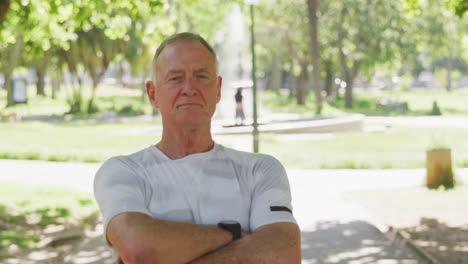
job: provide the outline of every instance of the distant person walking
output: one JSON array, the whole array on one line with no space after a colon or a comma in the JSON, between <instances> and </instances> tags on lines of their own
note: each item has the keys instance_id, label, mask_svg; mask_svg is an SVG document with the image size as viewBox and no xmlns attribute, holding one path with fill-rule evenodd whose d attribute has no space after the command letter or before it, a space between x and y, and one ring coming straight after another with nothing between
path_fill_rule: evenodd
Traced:
<instances>
[{"instance_id":1,"label":"distant person walking","mask_svg":"<svg viewBox=\"0 0 468 264\"><path fill-rule=\"evenodd\" d=\"M237 88L237 91L235 95L236 105L236 109L235 124L238 125L243 125L243 123L245 119L245 115L243 110L243 106L242 99L243 99L242 92L242 88Z\"/></svg>"}]
</instances>

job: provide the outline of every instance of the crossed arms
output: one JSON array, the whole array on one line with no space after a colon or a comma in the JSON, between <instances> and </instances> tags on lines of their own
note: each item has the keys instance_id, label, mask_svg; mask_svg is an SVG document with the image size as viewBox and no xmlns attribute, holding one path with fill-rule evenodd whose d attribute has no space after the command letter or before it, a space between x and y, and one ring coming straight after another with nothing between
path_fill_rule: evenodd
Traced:
<instances>
[{"instance_id":1,"label":"crossed arms","mask_svg":"<svg viewBox=\"0 0 468 264\"><path fill-rule=\"evenodd\" d=\"M107 229L107 238L122 259L125 264L132 264L149 263L153 264L178 263L204 264L217 263L241 263L245 264L254 263L258 264L267 263L287 263L295 264L301 262L300 231L296 224L283 222L271 224L259 227L251 234L246 234L240 239L233 242L231 233L217 227L205 226L155 219L148 215L142 213L126 212L118 215L111 220Z\"/></svg>"}]
</instances>

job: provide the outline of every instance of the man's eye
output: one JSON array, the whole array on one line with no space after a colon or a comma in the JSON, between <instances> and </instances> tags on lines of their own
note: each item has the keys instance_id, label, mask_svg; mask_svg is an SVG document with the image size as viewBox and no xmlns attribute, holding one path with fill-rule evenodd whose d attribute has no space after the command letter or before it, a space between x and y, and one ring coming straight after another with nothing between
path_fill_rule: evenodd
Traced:
<instances>
[{"instance_id":1,"label":"man's eye","mask_svg":"<svg viewBox=\"0 0 468 264\"><path fill-rule=\"evenodd\" d=\"M178 81L182 79L182 77L178 76L174 77L172 77L168 80L173 81Z\"/></svg>"},{"instance_id":2,"label":"man's eye","mask_svg":"<svg viewBox=\"0 0 468 264\"><path fill-rule=\"evenodd\" d=\"M205 75L198 75L197 77L201 79L206 79L209 77Z\"/></svg>"}]
</instances>

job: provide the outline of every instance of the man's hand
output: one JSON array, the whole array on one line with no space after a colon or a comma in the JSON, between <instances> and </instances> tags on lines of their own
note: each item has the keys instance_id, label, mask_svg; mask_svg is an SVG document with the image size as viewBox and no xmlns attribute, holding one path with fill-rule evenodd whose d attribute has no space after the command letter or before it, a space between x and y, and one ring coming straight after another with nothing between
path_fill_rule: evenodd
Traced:
<instances>
[{"instance_id":1,"label":"man's hand","mask_svg":"<svg viewBox=\"0 0 468 264\"><path fill-rule=\"evenodd\" d=\"M300 231L297 225L292 223L277 223L266 225L259 228L249 235L245 236L241 239L233 242L202 257L190 262L190 264L233 263L231 264L239 263L246 264L250 263L255 264L273 264L277 263L297 264L301 263L301 252Z\"/></svg>"}]
</instances>

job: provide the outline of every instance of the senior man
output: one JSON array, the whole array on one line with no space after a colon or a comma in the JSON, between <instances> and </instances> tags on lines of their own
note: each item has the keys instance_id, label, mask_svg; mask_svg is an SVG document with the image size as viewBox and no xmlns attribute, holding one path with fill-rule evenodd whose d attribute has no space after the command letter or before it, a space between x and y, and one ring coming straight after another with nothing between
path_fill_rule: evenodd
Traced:
<instances>
[{"instance_id":1,"label":"senior man","mask_svg":"<svg viewBox=\"0 0 468 264\"><path fill-rule=\"evenodd\" d=\"M163 131L160 142L131 155L114 157L105 162L96 174L94 186L96 199L102 212L106 239L120 257L119 261L130 264L139 263L301 263L300 232L292 213L290 188L285 170L275 158L267 155L242 152L216 144L211 137L211 120L221 96L222 77L218 76L216 55L212 47L200 36L192 33L179 33L168 38L159 46L153 59L152 80L146 83L147 94L153 107L159 108L162 118Z\"/></svg>"}]
</instances>

